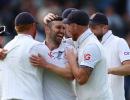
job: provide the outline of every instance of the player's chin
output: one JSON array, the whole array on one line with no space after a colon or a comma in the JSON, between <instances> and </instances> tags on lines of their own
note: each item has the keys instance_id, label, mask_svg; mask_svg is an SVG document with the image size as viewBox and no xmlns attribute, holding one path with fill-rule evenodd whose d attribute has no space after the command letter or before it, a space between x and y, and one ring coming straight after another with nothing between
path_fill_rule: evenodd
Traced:
<instances>
[{"instance_id":1,"label":"player's chin","mask_svg":"<svg viewBox=\"0 0 130 100\"><path fill-rule=\"evenodd\" d=\"M58 36L57 39L57 41L61 42L63 38L62 36Z\"/></svg>"},{"instance_id":2,"label":"player's chin","mask_svg":"<svg viewBox=\"0 0 130 100\"><path fill-rule=\"evenodd\" d=\"M57 43L59 43L60 44L63 38L59 37L57 37L57 41L56 39Z\"/></svg>"}]
</instances>

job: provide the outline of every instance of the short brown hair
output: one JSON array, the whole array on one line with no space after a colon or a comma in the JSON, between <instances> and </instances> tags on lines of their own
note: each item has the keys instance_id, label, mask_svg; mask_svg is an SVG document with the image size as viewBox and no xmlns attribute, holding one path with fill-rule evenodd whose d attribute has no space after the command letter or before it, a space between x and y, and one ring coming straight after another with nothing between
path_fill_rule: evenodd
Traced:
<instances>
[{"instance_id":1,"label":"short brown hair","mask_svg":"<svg viewBox=\"0 0 130 100\"><path fill-rule=\"evenodd\" d=\"M31 24L27 24L15 26L16 33L17 32L24 32L30 29L33 25L33 23Z\"/></svg>"},{"instance_id":2,"label":"short brown hair","mask_svg":"<svg viewBox=\"0 0 130 100\"><path fill-rule=\"evenodd\" d=\"M55 21L62 21L62 17L60 16L58 16L54 18L47 22L47 24L50 28L52 26L52 22Z\"/></svg>"}]
</instances>

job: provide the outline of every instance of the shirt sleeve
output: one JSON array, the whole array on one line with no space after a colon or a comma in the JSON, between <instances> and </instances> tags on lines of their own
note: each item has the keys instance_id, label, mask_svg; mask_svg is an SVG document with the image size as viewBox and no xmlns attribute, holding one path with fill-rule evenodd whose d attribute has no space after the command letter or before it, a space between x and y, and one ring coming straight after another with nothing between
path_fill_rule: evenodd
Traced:
<instances>
[{"instance_id":1,"label":"shirt sleeve","mask_svg":"<svg viewBox=\"0 0 130 100\"><path fill-rule=\"evenodd\" d=\"M82 57L79 65L82 66L94 68L97 63L101 60L101 52L98 46L96 45L98 44L89 44L91 45L87 45L85 49L84 47L83 53L81 57Z\"/></svg>"},{"instance_id":2,"label":"shirt sleeve","mask_svg":"<svg viewBox=\"0 0 130 100\"><path fill-rule=\"evenodd\" d=\"M118 50L120 61L122 62L126 60L130 60L130 51L129 47L127 43L124 39L120 39L120 41L118 43L118 48L119 52Z\"/></svg>"},{"instance_id":3,"label":"shirt sleeve","mask_svg":"<svg viewBox=\"0 0 130 100\"><path fill-rule=\"evenodd\" d=\"M31 48L29 52L29 56L34 55L38 55L39 54L43 56L44 51L43 44L38 44L36 45L35 45Z\"/></svg>"}]
</instances>

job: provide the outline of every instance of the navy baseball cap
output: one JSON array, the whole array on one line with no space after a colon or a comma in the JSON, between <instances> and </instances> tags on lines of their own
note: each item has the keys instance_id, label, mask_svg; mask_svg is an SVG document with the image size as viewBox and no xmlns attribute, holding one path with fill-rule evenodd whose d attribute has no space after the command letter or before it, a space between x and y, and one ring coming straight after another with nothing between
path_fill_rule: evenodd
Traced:
<instances>
[{"instance_id":1,"label":"navy baseball cap","mask_svg":"<svg viewBox=\"0 0 130 100\"><path fill-rule=\"evenodd\" d=\"M62 18L64 19L65 17L66 19L69 14L70 12L71 14L71 11L75 10L79 10L75 8L68 8L64 10L62 14Z\"/></svg>"},{"instance_id":2,"label":"navy baseball cap","mask_svg":"<svg viewBox=\"0 0 130 100\"><path fill-rule=\"evenodd\" d=\"M88 14L83 11L79 10L74 10L73 12L72 10L70 14L69 12L69 16L68 14L67 18L66 18L62 21L66 24L77 23L75 24L82 25L83 26L88 25L89 21L89 16L87 15Z\"/></svg>"},{"instance_id":3,"label":"navy baseball cap","mask_svg":"<svg viewBox=\"0 0 130 100\"><path fill-rule=\"evenodd\" d=\"M30 13L26 12L21 12L23 13L18 14L15 19L15 26L24 25L29 24L36 23L35 19L34 18Z\"/></svg>"},{"instance_id":4,"label":"navy baseball cap","mask_svg":"<svg viewBox=\"0 0 130 100\"><path fill-rule=\"evenodd\" d=\"M101 24L108 25L108 20L106 16L102 13L97 13L93 14L90 18L90 24Z\"/></svg>"}]
</instances>

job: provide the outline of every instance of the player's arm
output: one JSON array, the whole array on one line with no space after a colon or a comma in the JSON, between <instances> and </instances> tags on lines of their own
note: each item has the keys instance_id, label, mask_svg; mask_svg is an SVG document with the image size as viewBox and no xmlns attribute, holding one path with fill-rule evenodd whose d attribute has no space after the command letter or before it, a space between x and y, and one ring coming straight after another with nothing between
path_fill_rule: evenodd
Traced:
<instances>
[{"instance_id":1,"label":"player's arm","mask_svg":"<svg viewBox=\"0 0 130 100\"><path fill-rule=\"evenodd\" d=\"M117 67L109 68L108 70L108 74L111 74L123 76L130 75L130 60L126 60L128 61L123 61L121 66Z\"/></svg>"},{"instance_id":2,"label":"player's arm","mask_svg":"<svg viewBox=\"0 0 130 100\"><path fill-rule=\"evenodd\" d=\"M120 75L123 76L130 75L130 50L127 43L124 39L121 39L118 44L118 45L117 49L118 47L118 52L119 58L121 62L121 66L116 66L108 69L108 74Z\"/></svg>"},{"instance_id":3,"label":"player's arm","mask_svg":"<svg viewBox=\"0 0 130 100\"><path fill-rule=\"evenodd\" d=\"M84 58L78 58L78 59L82 59L82 60L78 65L77 59L77 58L74 53L73 49L69 49L66 53L67 58L71 67L72 71L77 82L81 85L85 84L85 82L86 84L92 72L95 65L98 61L100 61L101 56L99 48L95 45L88 45L87 48L83 51L83 55L82 57Z\"/></svg>"},{"instance_id":4,"label":"player's arm","mask_svg":"<svg viewBox=\"0 0 130 100\"><path fill-rule=\"evenodd\" d=\"M0 48L0 60L2 60L6 57L7 53L7 50L6 50L2 48Z\"/></svg>"},{"instance_id":5,"label":"player's arm","mask_svg":"<svg viewBox=\"0 0 130 100\"><path fill-rule=\"evenodd\" d=\"M38 56L34 55L33 54L30 58L30 62L31 62L33 66L44 68L45 68L61 76L70 80L73 80L74 78L74 77L71 71L69 64L67 64L65 68L62 68L53 64L49 63L39 54Z\"/></svg>"}]
</instances>

